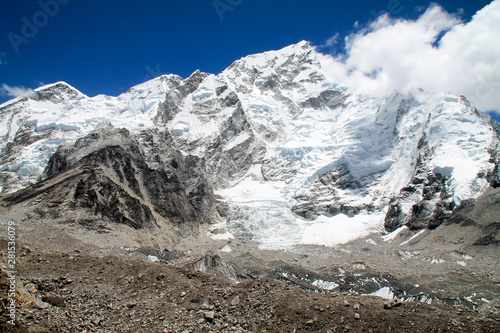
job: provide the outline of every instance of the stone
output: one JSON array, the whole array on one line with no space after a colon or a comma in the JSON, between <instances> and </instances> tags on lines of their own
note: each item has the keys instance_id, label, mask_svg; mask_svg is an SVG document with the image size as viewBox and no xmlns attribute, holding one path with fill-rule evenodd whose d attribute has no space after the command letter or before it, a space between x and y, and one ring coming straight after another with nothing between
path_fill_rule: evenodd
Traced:
<instances>
[{"instance_id":1,"label":"stone","mask_svg":"<svg viewBox=\"0 0 500 333\"><path fill-rule=\"evenodd\" d=\"M403 301L400 299L396 299L395 301L394 299L393 307L398 307L403 305Z\"/></svg>"},{"instance_id":2,"label":"stone","mask_svg":"<svg viewBox=\"0 0 500 333\"><path fill-rule=\"evenodd\" d=\"M239 296L237 296L233 298L230 303L231 303L232 306L235 306L239 304L240 302Z\"/></svg>"},{"instance_id":3,"label":"stone","mask_svg":"<svg viewBox=\"0 0 500 333\"><path fill-rule=\"evenodd\" d=\"M91 322L96 326L100 326L99 325L101 322L101 318L99 316L95 315L94 314L91 318Z\"/></svg>"},{"instance_id":4,"label":"stone","mask_svg":"<svg viewBox=\"0 0 500 333\"><path fill-rule=\"evenodd\" d=\"M388 299L385 303L384 301L384 309L391 309L395 307L399 307L399 306L403 305L403 301L400 299L393 299L389 300Z\"/></svg>"},{"instance_id":5,"label":"stone","mask_svg":"<svg viewBox=\"0 0 500 333\"><path fill-rule=\"evenodd\" d=\"M41 310L46 309L50 307L50 304L47 303L40 300L37 300L33 302L32 307L36 308Z\"/></svg>"},{"instance_id":6,"label":"stone","mask_svg":"<svg viewBox=\"0 0 500 333\"><path fill-rule=\"evenodd\" d=\"M215 311L205 311L204 313L204 317L207 321L212 322L215 318Z\"/></svg>"},{"instance_id":7,"label":"stone","mask_svg":"<svg viewBox=\"0 0 500 333\"><path fill-rule=\"evenodd\" d=\"M31 293L32 293L32 294L37 292L36 286L32 283L30 283L26 285L25 284L25 288Z\"/></svg>"},{"instance_id":8,"label":"stone","mask_svg":"<svg viewBox=\"0 0 500 333\"><path fill-rule=\"evenodd\" d=\"M130 302L125 305L129 308L132 308L136 306L137 304L137 302Z\"/></svg>"},{"instance_id":9,"label":"stone","mask_svg":"<svg viewBox=\"0 0 500 333\"><path fill-rule=\"evenodd\" d=\"M64 300L59 296L47 296L42 298L42 301L50 304L54 306L61 307L66 307L66 304Z\"/></svg>"}]
</instances>

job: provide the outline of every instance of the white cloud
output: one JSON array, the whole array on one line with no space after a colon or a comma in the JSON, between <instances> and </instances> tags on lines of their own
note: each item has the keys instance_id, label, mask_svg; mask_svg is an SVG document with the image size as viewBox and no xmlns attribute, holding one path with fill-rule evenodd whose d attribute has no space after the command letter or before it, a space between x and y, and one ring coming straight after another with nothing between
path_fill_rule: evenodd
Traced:
<instances>
[{"instance_id":1,"label":"white cloud","mask_svg":"<svg viewBox=\"0 0 500 333\"><path fill-rule=\"evenodd\" d=\"M3 52L0 52L0 65L7 64L7 59L6 61L7 54Z\"/></svg>"},{"instance_id":2,"label":"white cloud","mask_svg":"<svg viewBox=\"0 0 500 333\"><path fill-rule=\"evenodd\" d=\"M2 84L0 88L0 95L12 97L17 97L31 94L33 91L32 89L21 86L12 86L12 87L6 84Z\"/></svg>"},{"instance_id":3,"label":"white cloud","mask_svg":"<svg viewBox=\"0 0 500 333\"><path fill-rule=\"evenodd\" d=\"M332 36L326 40L324 45L322 46L325 47L331 47L335 46L338 42L340 34L338 33L337 33L333 36Z\"/></svg>"},{"instance_id":4,"label":"white cloud","mask_svg":"<svg viewBox=\"0 0 500 333\"><path fill-rule=\"evenodd\" d=\"M321 59L332 80L346 83L355 92L381 96L389 93L395 89L404 92L420 88L434 92L453 92L464 94L481 110L500 110L500 22L500 0L496 0L476 13L470 22L464 23L455 15L446 12L438 5L432 5L416 20L392 19L387 15L382 15L367 27L359 32L346 37L346 53L335 57L323 55Z\"/></svg>"}]
</instances>

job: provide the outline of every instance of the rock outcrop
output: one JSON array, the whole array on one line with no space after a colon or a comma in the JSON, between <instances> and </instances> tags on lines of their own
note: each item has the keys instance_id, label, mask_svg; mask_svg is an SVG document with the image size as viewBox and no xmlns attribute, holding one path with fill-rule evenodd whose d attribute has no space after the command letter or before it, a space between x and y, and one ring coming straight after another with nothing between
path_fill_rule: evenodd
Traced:
<instances>
[{"instance_id":1,"label":"rock outcrop","mask_svg":"<svg viewBox=\"0 0 500 333\"><path fill-rule=\"evenodd\" d=\"M159 227L161 225L169 225L182 233L196 233L200 225L212 223L216 220L218 215L215 208L215 200L212 189L202 173L201 160L195 157L184 157L170 146L170 134L156 130L146 130L134 136L125 129L116 129L110 125L103 124L88 136L80 139L76 143L61 146L51 158L46 168L43 181L7 197L5 201L12 203L18 203L37 197L38 211L48 215L52 211L56 212L57 217L65 215L83 217L80 221L85 225L96 223L101 219L115 223L124 224L136 229Z\"/></svg>"}]
</instances>

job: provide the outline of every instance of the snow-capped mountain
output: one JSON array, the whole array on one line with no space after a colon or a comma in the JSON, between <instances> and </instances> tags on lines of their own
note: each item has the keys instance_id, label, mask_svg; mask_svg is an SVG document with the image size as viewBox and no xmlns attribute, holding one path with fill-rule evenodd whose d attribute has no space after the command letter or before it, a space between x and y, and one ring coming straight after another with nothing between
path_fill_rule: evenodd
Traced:
<instances>
[{"instance_id":1,"label":"snow-capped mountain","mask_svg":"<svg viewBox=\"0 0 500 333\"><path fill-rule=\"evenodd\" d=\"M224 212L228 230L236 236L253 238L266 246L283 246L302 243L336 244L376 231L393 230L405 224L412 228L437 227L461 200L478 197L488 186L499 186L499 126L488 116L480 113L462 96L452 94L440 96L419 91L407 95L396 92L384 98L356 95L338 83L328 81L321 58L309 44L301 42L281 50L248 56L237 61L218 75L196 72L186 79L173 75L162 76L132 88L118 97L103 96L88 97L64 82L37 88L32 96L16 99L0 106L1 189L4 193L13 192L42 178L50 158L62 143L69 144L91 133L103 122L126 128L135 136L148 129L169 130L172 147L186 156L196 156L202 161L205 175L212 187L229 205ZM154 164L153 148L143 145L141 149L149 164Z\"/></svg>"}]
</instances>

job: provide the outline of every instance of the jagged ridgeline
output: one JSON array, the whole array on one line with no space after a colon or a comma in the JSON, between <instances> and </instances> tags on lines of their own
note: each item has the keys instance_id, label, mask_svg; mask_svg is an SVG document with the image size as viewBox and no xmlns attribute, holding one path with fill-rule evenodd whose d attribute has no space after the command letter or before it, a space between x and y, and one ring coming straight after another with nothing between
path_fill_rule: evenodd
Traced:
<instances>
[{"instance_id":1,"label":"jagged ridgeline","mask_svg":"<svg viewBox=\"0 0 500 333\"><path fill-rule=\"evenodd\" d=\"M165 75L134 87L118 97L103 96L89 97L63 82L41 87L31 96L17 99L1 105L0 178L1 190L10 204L40 195L39 205L45 204L60 212L71 210L138 228L166 224L183 229L196 230L200 224L226 222L232 233L268 244L283 245L316 242L329 245L328 240L317 240L317 224L358 223L359 235L384 229L391 231L403 225L414 229L438 227L462 201L476 198L489 187L498 187L500 182L499 127L488 115L478 112L463 95L438 95L417 91L407 94L395 92L383 98L356 95L341 85L328 79L322 57L304 41L286 48L241 58L217 76L197 71L185 79L175 75ZM225 203L224 208L219 207L214 195L220 195Z\"/></svg>"}]
</instances>

